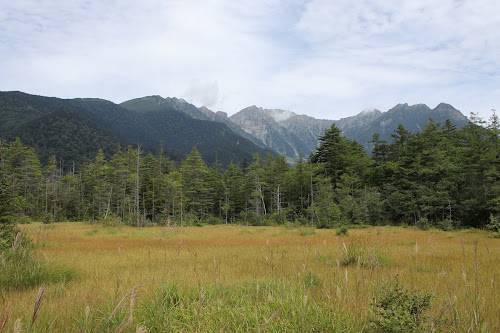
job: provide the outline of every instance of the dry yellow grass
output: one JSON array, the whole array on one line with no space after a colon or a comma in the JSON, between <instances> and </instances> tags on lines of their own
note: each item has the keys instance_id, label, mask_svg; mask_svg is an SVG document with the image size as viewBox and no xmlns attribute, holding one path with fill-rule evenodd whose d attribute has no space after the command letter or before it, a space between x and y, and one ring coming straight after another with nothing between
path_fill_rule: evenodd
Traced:
<instances>
[{"instance_id":1,"label":"dry yellow grass","mask_svg":"<svg viewBox=\"0 0 500 333\"><path fill-rule=\"evenodd\" d=\"M320 285L312 291L314 297L326 297L360 318L367 318L375 289L383 282L397 280L410 289L419 289L435 295L432 310L434 319L440 317L444 322L442 329L452 331L500 331L500 240L487 238L484 233L475 231L431 232L400 228L382 227L349 231L350 236L336 236L334 230L316 230L315 235L301 236L300 230L275 227L215 226L185 228L150 228L110 227L73 223L59 223L50 225L34 224L22 226L36 242L38 255L56 263L68 265L78 271L78 278L73 281L46 286L45 295L39 315L54 320L52 327L53 331L67 331L77 312L102 306L111 299L121 298L127 291L139 284L145 284L139 298L146 297L161 284L175 282L182 288L196 287L216 283L231 285L254 280L284 280L299 284L304 282L304 276L311 272L319 277ZM0 316L9 303L12 310L8 326L12 329L14 320L21 318L25 323L31 315L38 288L30 290L2 292ZM340 262L345 243L376 251L388 260L381 266L342 266Z\"/></svg>"}]
</instances>

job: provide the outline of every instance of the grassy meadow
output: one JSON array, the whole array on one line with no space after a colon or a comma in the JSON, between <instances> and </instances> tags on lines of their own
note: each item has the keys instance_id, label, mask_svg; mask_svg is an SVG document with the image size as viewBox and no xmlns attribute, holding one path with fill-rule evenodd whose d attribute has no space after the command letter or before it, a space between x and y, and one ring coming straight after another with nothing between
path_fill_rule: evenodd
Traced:
<instances>
[{"instance_id":1,"label":"grassy meadow","mask_svg":"<svg viewBox=\"0 0 500 333\"><path fill-rule=\"evenodd\" d=\"M376 227L364 229L350 229L348 235L337 235L335 230L275 227L211 226L182 228L170 227L139 228L71 223L38 224L20 225L35 242L35 254L55 270L65 268L74 271L71 279L44 284L44 288L0 290L0 332L159 332L172 331L225 332L338 331L353 332L382 330L373 323L377 315L374 305L388 287L398 285L412 295L430 295L430 308L418 318L421 324L414 331L475 332L500 332L500 239L489 238L482 231L426 231L395 227ZM37 294L39 299L34 313Z\"/></svg>"}]
</instances>

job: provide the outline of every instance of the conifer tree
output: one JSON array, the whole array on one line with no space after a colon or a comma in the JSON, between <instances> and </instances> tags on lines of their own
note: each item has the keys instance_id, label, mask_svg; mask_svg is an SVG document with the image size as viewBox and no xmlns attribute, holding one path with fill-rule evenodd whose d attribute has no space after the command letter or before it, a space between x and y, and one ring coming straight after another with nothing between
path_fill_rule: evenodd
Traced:
<instances>
[{"instance_id":1,"label":"conifer tree","mask_svg":"<svg viewBox=\"0 0 500 333\"><path fill-rule=\"evenodd\" d=\"M189 208L189 212L195 215L198 219L202 220L207 213L207 210L212 200L210 196L210 190L208 182L207 184L208 169L196 147L194 147L186 159L181 165L180 170L182 174L184 182L183 187L184 199L184 205Z\"/></svg>"}]
</instances>

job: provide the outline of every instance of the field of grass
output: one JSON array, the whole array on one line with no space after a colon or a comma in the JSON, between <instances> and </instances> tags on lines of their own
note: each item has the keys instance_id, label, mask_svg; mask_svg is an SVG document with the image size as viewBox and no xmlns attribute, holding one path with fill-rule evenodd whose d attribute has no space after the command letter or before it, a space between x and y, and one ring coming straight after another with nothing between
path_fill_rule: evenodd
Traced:
<instances>
[{"instance_id":1,"label":"field of grass","mask_svg":"<svg viewBox=\"0 0 500 333\"><path fill-rule=\"evenodd\" d=\"M483 231L427 231L390 227L377 227L357 230L351 229L348 236L337 236L335 230L308 230L278 227L213 226L182 228L169 227L138 228L70 223L21 225L35 242L37 256L56 265L70 267L74 272L72 280L45 284L35 320L33 310L39 287L21 290L0 290L0 332L27 331L33 332L100 331L120 332L211 331L219 332L342 331L348 332L373 331L374 298L386 286L402 285L408 292L430 295L430 309L422 316L420 329L427 331L500 332L500 239L487 238Z\"/></svg>"}]
</instances>

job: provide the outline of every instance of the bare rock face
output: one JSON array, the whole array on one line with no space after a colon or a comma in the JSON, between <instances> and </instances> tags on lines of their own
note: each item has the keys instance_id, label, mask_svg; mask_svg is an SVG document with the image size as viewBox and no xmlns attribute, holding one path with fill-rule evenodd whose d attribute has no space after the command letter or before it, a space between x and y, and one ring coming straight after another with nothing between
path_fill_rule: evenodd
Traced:
<instances>
[{"instance_id":1,"label":"bare rock face","mask_svg":"<svg viewBox=\"0 0 500 333\"><path fill-rule=\"evenodd\" d=\"M369 153L372 149L370 142L375 133L380 133L380 139L390 141L393 132L400 123L411 132L420 131L431 117L436 122L443 123L449 118L458 128L468 123L468 119L462 113L448 104L442 103L432 110L425 104L410 105L406 104L399 104L384 113L376 109L365 110L354 116L336 120L317 119L304 115L298 115L291 111L276 109L265 109L254 106L248 107L229 117L230 121L237 125L250 135L256 138L269 147L291 159L296 159L300 154L307 158L318 147L318 137L323 135L324 131L334 123L341 130L343 135L350 139L358 141Z\"/></svg>"},{"instance_id":2,"label":"bare rock face","mask_svg":"<svg viewBox=\"0 0 500 333\"><path fill-rule=\"evenodd\" d=\"M288 157L294 159L301 154L307 156L317 147L309 145L301 138L304 134L309 135L302 126L297 126L297 118L301 117L290 111L275 109L272 110L259 108L255 106L252 106L242 110L229 118L233 122L239 126L248 133L256 137L267 146ZM317 136L313 139L317 144Z\"/></svg>"}]
</instances>

